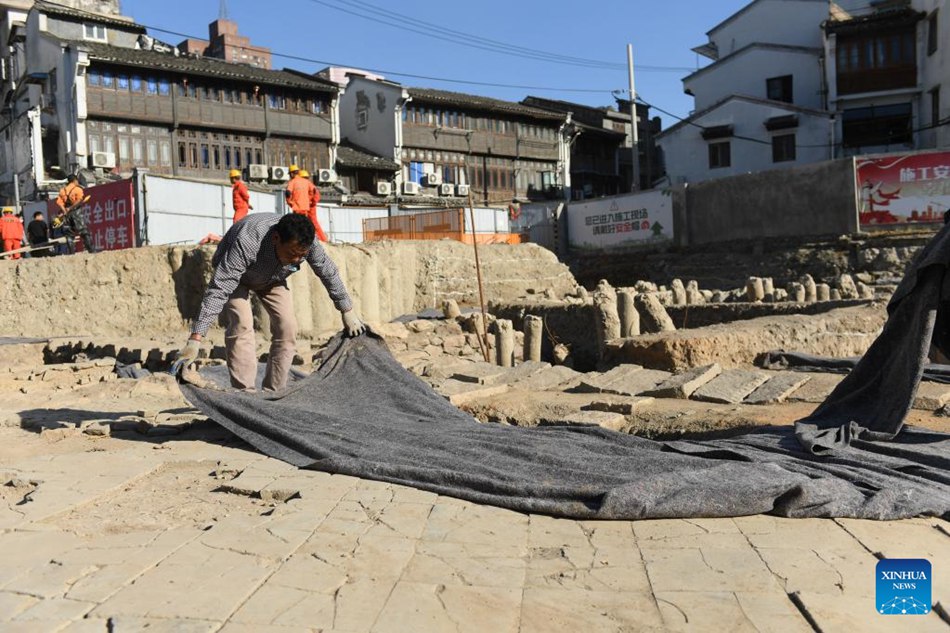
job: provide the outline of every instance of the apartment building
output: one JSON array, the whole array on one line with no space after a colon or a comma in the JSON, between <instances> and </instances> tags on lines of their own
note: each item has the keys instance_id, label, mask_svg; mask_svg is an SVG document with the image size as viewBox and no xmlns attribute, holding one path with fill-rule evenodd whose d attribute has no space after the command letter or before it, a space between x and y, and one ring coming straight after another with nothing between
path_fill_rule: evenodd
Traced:
<instances>
[{"instance_id":1,"label":"apartment building","mask_svg":"<svg viewBox=\"0 0 950 633\"><path fill-rule=\"evenodd\" d=\"M442 198L445 204L458 204L450 198L467 199L470 192L478 205L502 206L522 201L564 198L570 189L570 116L516 103L469 94L424 88L409 88L384 79L351 72L341 99L340 112L341 138L376 156L396 161L400 167L388 184L377 185L379 192L390 191L402 201L412 201L424 198Z\"/></svg>"},{"instance_id":2,"label":"apartment building","mask_svg":"<svg viewBox=\"0 0 950 633\"><path fill-rule=\"evenodd\" d=\"M66 173L90 169L92 174L125 173L136 167L163 174L225 181L227 169L244 169L251 179L278 183L287 178L286 167L293 162L317 174L335 164L337 87L332 83L301 73L273 70L185 54L146 35L144 27L116 14L94 13L38 1L25 15L12 9L4 12L4 30L10 44L4 64L10 70L2 87L7 138L13 139L0 154L0 195L10 196L15 173L22 200L56 189Z\"/></svg>"},{"instance_id":3,"label":"apartment building","mask_svg":"<svg viewBox=\"0 0 950 633\"><path fill-rule=\"evenodd\" d=\"M695 98L695 112L659 134L657 141L663 150L672 182L689 182L852 155L950 147L948 92L950 88L950 19L944 0L838 0L755 0L707 32L708 42L693 49L713 62L683 79L684 90Z\"/></svg>"}]
</instances>

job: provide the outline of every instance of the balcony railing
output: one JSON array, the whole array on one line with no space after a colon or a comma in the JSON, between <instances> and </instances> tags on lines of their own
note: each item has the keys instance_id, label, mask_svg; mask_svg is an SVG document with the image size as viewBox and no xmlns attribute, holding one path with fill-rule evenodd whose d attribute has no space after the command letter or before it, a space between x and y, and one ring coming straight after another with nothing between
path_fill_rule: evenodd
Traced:
<instances>
[{"instance_id":1,"label":"balcony railing","mask_svg":"<svg viewBox=\"0 0 950 633\"><path fill-rule=\"evenodd\" d=\"M917 70L915 65L906 65L844 73L839 72L837 76L837 90L839 94L851 94L873 92L915 87L917 83Z\"/></svg>"}]
</instances>

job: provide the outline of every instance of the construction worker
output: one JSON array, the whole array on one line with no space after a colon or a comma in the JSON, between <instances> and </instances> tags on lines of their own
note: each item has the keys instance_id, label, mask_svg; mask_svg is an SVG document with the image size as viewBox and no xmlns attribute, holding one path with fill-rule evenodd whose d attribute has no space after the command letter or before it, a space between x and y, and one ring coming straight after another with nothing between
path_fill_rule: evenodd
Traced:
<instances>
[{"instance_id":1,"label":"construction worker","mask_svg":"<svg viewBox=\"0 0 950 633\"><path fill-rule=\"evenodd\" d=\"M14 207L3 207L0 219L0 239L2 239L3 251L7 252L21 249L24 232L22 221L16 216ZM21 259L21 254L19 253L9 256L13 259Z\"/></svg>"},{"instance_id":2,"label":"construction worker","mask_svg":"<svg viewBox=\"0 0 950 633\"><path fill-rule=\"evenodd\" d=\"M264 390L280 391L285 386L296 350L296 322L293 302L286 279L299 269L304 259L321 280L335 306L341 313L346 336L357 337L365 331L365 326L357 315L337 267L320 244L314 240L314 228L306 217L296 214L255 213L228 229L212 259L214 271L186 345L179 353L173 372L178 372L197 359L201 340L223 310L226 318L225 343L231 384L235 389L250 390L255 389L258 364L250 292L257 295L270 317L271 343L263 385Z\"/></svg>"},{"instance_id":3,"label":"construction worker","mask_svg":"<svg viewBox=\"0 0 950 633\"><path fill-rule=\"evenodd\" d=\"M77 234L82 238L85 250L91 253L95 253L96 249L88 229L85 216L82 211L77 205L85 198L84 189L79 185L77 176L71 173L67 178L67 183L59 192L56 202L61 211L59 218L59 224L62 228L63 233L67 238L66 244L69 254L75 253L75 244L74 239ZM54 219L54 227L57 223Z\"/></svg>"},{"instance_id":4,"label":"construction worker","mask_svg":"<svg viewBox=\"0 0 950 633\"><path fill-rule=\"evenodd\" d=\"M310 179L310 173L306 170L300 170L299 174L302 179L306 180L309 185L309 205L307 215L313 224L315 229L316 235L319 240L323 242L327 242L327 236L319 223L317 216L317 206L320 200L320 194L319 190L316 186Z\"/></svg>"},{"instance_id":5,"label":"construction worker","mask_svg":"<svg viewBox=\"0 0 950 633\"><path fill-rule=\"evenodd\" d=\"M286 187L285 192L285 197L288 205L293 212L307 216L309 214L310 202L310 197L309 188L311 183L300 175L300 170L297 165L291 164L289 170L291 178Z\"/></svg>"},{"instance_id":6,"label":"construction worker","mask_svg":"<svg viewBox=\"0 0 950 633\"><path fill-rule=\"evenodd\" d=\"M249 210L253 210L253 206L249 204L250 197L247 186L241 179L241 171L233 168L229 173L229 177L232 184L232 192L234 216L232 222L236 223L242 219L247 215Z\"/></svg>"}]
</instances>

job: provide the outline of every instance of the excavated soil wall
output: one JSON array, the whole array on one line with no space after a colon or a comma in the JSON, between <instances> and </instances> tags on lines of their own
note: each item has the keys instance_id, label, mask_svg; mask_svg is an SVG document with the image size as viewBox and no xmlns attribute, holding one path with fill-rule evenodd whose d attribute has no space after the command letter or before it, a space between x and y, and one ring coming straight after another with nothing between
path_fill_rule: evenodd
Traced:
<instances>
[{"instance_id":1,"label":"excavated soil wall","mask_svg":"<svg viewBox=\"0 0 950 633\"><path fill-rule=\"evenodd\" d=\"M600 279L606 279L616 287L630 286L638 280L650 281L660 285L669 285L673 279L696 280L701 288L724 289L743 287L750 276L773 277L776 287L782 287L808 273L819 283L826 282L842 274L866 273L876 278L890 279L902 277L906 267L920 248L933 237L939 226L912 231L832 237L827 239L797 239L787 238L753 239L670 250L665 252L605 253L594 255L575 255L569 262L577 281L591 290Z\"/></svg>"},{"instance_id":2,"label":"excavated soil wall","mask_svg":"<svg viewBox=\"0 0 950 633\"><path fill-rule=\"evenodd\" d=\"M44 337L89 335L150 336L183 331L197 312L210 275L214 247L163 247L158 246L94 254L0 261L0 275L5 281L0 287L0 336ZM369 323L385 322L403 314L441 306L443 300L452 298L464 305L478 304L478 287L472 247L449 240L416 242L384 242L356 245L327 245L328 254L337 264L359 311ZM479 246L485 297L490 300L511 300L550 288L561 296L577 286L568 269L549 251L533 244ZM340 327L340 319L319 279L306 269L290 277L300 335L304 338L325 334ZM262 315L257 326L267 331L266 315Z\"/></svg>"}]
</instances>

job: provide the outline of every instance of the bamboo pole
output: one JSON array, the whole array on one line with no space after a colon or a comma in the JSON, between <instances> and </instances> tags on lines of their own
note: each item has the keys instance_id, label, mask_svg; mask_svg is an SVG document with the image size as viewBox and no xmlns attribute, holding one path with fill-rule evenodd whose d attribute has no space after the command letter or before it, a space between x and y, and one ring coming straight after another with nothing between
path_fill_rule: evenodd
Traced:
<instances>
[{"instance_id":1,"label":"bamboo pole","mask_svg":"<svg viewBox=\"0 0 950 633\"><path fill-rule=\"evenodd\" d=\"M481 311L481 323L482 331L478 334L480 345L482 349L483 357L486 362L490 362L488 347L487 330L487 322L483 284L480 265L477 240L477 236L475 228L475 220L473 198L471 189L469 189L468 199L474 250L479 295Z\"/></svg>"}]
</instances>

